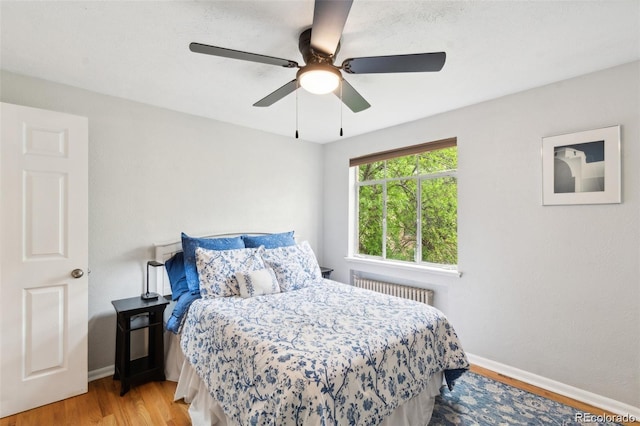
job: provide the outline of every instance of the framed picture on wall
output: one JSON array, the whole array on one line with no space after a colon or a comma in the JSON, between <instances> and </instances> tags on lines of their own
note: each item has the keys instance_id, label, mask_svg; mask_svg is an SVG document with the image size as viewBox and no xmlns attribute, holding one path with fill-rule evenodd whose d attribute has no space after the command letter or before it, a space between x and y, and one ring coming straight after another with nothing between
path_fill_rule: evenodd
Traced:
<instances>
[{"instance_id":1,"label":"framed picture on wall","mask_svg":"<svg viewBox=\"0 0 640 426\"><path fill-rule=\"evenodd\" d=\"M620 125L603 128L547 137L543 137L542 144L543 205L602 204L621 202L621 174Z\"/></svg>"}]
</instances>

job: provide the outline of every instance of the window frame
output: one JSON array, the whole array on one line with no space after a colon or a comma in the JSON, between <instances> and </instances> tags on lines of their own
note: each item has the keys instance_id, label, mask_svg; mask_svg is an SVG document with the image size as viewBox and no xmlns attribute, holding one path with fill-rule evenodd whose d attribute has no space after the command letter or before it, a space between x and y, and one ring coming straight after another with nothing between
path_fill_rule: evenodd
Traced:
<instances>
[{"instance_id":1,"label":"window frame","mask_svg":"<svg viewBox=\"0 0 640 426\"><path fill-rule=\"evenodd\" d=\"M446 264L423 261L422 256L422 185L424 181L448 177L454 178L457 184L458 168L449 170L398 177L387 177L385 172L385 178L359 182L358 170L357 166L407 156L419 154L451 147L456 147L457 156L457 137L446 139L397 149L375 153L351 159L350 164L353 200L353 215L350 219L350 226L353 226L353 238L349 251L351 260L365 260L378 263L401 264L410 267L417 267L435 271L457 272L459 260L457 264ZM416 187L416 239L413 260L402 260L388 259L387 254L387 184L391 181L414 180ZM382 256L359 253L359 236L360 228L359 195L362 186L382 185Z\"/></svg>"}]
</instances>

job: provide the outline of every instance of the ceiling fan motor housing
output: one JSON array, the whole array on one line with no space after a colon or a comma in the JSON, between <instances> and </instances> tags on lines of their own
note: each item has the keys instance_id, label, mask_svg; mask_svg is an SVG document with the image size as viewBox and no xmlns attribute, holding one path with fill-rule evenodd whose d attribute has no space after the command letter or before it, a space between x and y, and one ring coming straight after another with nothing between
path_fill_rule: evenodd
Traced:
<instances>
[{"instance_id":1,"label":"ceiling fan motor housing","mask_svg":"<svg viewBox=\"0 0 640 426\"><path fill-rule=\"evenodd\" d=\"M311 45L311 34L312 28L308 28L299 35L299 44L298 46L304 60L305 64L309 65L314 64L328 64L332 65L340 48L340 44L339 42L334 53L330 54L313 49Z\"/></svg>"}]
</instances>

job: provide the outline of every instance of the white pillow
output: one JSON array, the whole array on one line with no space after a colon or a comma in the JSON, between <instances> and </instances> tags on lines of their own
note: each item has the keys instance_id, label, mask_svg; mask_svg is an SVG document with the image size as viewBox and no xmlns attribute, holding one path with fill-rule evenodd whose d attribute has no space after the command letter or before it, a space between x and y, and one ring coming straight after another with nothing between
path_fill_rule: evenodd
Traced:
<instances>
[{"instance_id":1,"label":"white pillow","mask_svg":"<svg viewBox=\"0 0 640 426\"><path fill-rule=\"evenodd\" d=\"M264 269L265 265L261 257L264 247L227 250L210 250L200 247L196 247L196 264L199 280L200 293L203 298L226 297L240 294L239 290L238 283L235 277L236 273L244 273Z\"/></svg>"},{"instance_id":2,"label":"white pillow","mask_svg":"<svg viewBox=\"0 0 640 426\"><path fill-rule=\"evenodd\" d=\"M262 252L262 258L267 266L273 269L275 273L282 292L303 288L318 282L322 282L322 275L314 253L308 242L304 241L298 245L267 249Z\"/></svg>"},{"instance_id":3,"label":"white pillow","mask_svg":"<svg viewBox=\"0 0 640 426\"><path fill-rule=\"evenodd\" d=\"M269 268L268 268L246 273L237 273L236 278L238 282L240 296L245 298L276 293L280 293L280 287L273 269Z\"/></svg>"}]
</instances>

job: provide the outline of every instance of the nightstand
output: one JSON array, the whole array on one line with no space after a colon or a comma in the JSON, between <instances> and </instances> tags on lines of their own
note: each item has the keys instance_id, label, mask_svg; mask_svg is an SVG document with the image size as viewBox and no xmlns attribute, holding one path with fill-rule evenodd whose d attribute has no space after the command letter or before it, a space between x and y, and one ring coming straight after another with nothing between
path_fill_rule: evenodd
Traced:
<instances>
[{"instance_id":1,"label":"nightstand","mask_svg":"<svg viewBox=\"0 0 640 426\"><path fill-rule=\"evenodd\" d=\"M322 278L330 279L330 276L333 271L333 269L321 266L320 268L322 276Z\"/></svg>"},{"instance_id":2,"label":"nightstand","mask_svg":"<svg viewBox=\"0 0 640 426\"><path fill-rule=\"evenodd\" d=\"M165 380L164 366L163 313L169 301L161 296L155 300L144 301L139 296L130 298L111 301L117 313L115 372L113 378L121 380L121 388L120 395L123 396L130 388L131 384L137 384L153 380L158 381ZM131 331L148 328L148 355L134 360L130 360L131 338Z\"/></svg>"}]
</instances>

